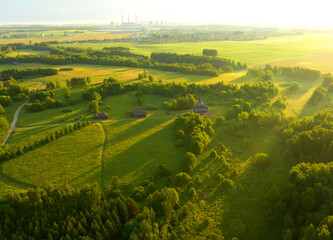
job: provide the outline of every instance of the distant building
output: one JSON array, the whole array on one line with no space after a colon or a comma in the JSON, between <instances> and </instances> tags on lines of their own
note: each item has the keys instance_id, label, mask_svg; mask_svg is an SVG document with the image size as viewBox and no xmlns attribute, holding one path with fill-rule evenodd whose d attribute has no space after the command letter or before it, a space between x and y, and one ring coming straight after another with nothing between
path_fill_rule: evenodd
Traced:
<instances>
[{"instance_id":1,"label":"distant building","mask_svg":"<svg viewBox=\"0 0 333 240\"><path fill-rule=\"evenodd\" d=\"M133 117L146 117L147 113L145 110L132 110L131 114L132 114Z\"/></svg>"},{"instance_id":2,"label":"distant building","mask_svg":"<svg viewBox=\"0 0 333 240\"><path fill-rule=\"evenodd\" d=\"M99 113L95 114L94 119L108 119L109 118L109 114L106 112L102 113Z\"/></svg>"},{"instance_id":3,"label":"distant building","mask_svg":"<svg viewBox=\"0 0 333 240\"><path fill-rule=\"evenodd\" d=\"M46 35L43 33L41 33L41 37L44 37Z\"/></svg>"},{"instance_id":4,"label":"distant building","mask_svg":"<svg viewBox=\"0 0 333 240\"><path fill-rule=\"evenodd\" d=\"M200 101L196 103L195 107L191 109L192 112L197 113L205 113L209 111L209 107L208 105L203 103L201 100L201 99L198 100Z\"/></svg>"}]
</instances>

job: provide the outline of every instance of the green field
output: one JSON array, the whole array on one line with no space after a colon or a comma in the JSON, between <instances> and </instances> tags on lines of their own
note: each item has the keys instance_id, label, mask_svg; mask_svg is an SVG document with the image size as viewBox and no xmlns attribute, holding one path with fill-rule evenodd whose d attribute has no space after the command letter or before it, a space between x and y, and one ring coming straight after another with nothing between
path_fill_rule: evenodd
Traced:
<instances>
[{"instance_id":1,"label":"green field","mask_svg":"<svg viewBox=\"0 0 333 240\"><path fill-rule=\"evenodd\" d=\"M66 80L75 77L90 77L92 81L92 84L97 84L103 82L104 79L116 75L119 79L125 83L132 83L145 81L138 79L138 74L143 72L144 69L140 68L118 67L108 66L75 64L69 65L59 65L33 64L25 63L27 64L14 65L0 65L0 70L4 70L12 68L20 68L20 69L36 67L49 67L53 68L72 67L75 69L71 71L60 71L58 75L43 77L27 77L20 81L27 85L35 83L37 89L40 82L44 83L48 81L60 81L65 87ZM220 81L230 82L246 74L246 71L223 74L217 77L205 76L191 75L179 73L157 70L153 69L149 69L146 71L153 75L154 75L155 81L161 80L164 82L169 82L200 83L206 84L219 82Z\"/></svg>"},{"instance_id":2,"label":"green field","mask_svg":"<svg viewBox=\"0 0 333 240\"><path fill-rule=\"evenodd\" d=\"M87 183L100 182L100 170L103 145L105 137L101 124L95 124L78 131L70 134L61 138L56 141L28 153L11 161L6 162L1 165L3 173L21 182L36 185L34 186L46 187L50 184L62 184L67 182L75 186L82 186Z\"/></svg>"},{"instance_id":3,"label":"green field","mask_svg":"<svg viewBox=\"0 0 333 240\"><path fill-rule=\"evenodd\" d=\"M68 124L76 122L76 118L83 116L82 121L92 121L91 125L76 131L10 160L0 163L0 179L8 179L0 183L0 200L8 198L8 194L26 189L27 185L45 188L51 185L61 185L67 183L76 188L96 183L105 191L115 175L120 178L122 195L133 197L133 190L146 180L153 181L157 190L167 186L173 187L175 175L180 172L183 157L189 146L175 147L176 135L173 123L176 116L184 111L168 111L161 108L163 102L172 102L172 98L164 97L151 94L143 94L142 105L138 105L135 91L106 97L100 107L100 112L109 112L110 120L96 122L93 118L94 114L88 111L88 102L80 99L85 88L71 88L72 94L71 98L76 104L61 108L47 109L41 112L32 113L23 108L20 113L15 129L7 143L9 147L30 145L49 134L64 128ZM281 139L280 125L267 126L250 120L243 125L239 123L243 120L239 118L231 120L225 120L223 127L215 127L216 133L211 138L207 148L197 158L197 166L190 174L192 180L188 186L176 188L180 198L179 208L188 204L191 208L189 217L181 216L178 223L184 226L185 231L199 235L214 228L221 230L225 239L231 240L234 236L241 240L277 240L281 239L282 226L280 222L267 220L267 204L266 199L272 189L283 190L287 182L290 170L294 164L286 154L286 146ZM277 37L259 41L237 42L209 42L145 45L96 43L92 44L82 44L82 47L102 48L106 46L118 45L129 46L134 52L148 55L152 52L159 51L201 54L202 48L211 48L218 49L221 56L244 62L251 66L269 63L290 66L297 64L303 66L332 72L333 34L306 34L301 36ZM326 96L316 106L308 101L317 87L322 83L323 77L315 80L308 80L278 75L273 78L280 92L264 106L258 105L253 109L281 111L285 116L299 118L313 115L318 112L333 106L333 92L328 91ZM56 66L40 64L18 64L17 68L36 67L74 67L73 71L60 71L58 75L46 77L30 77L17 81L33 90L45 88L46 81L61 81L62 88L54 90L56 100L64 100L65 84L67 79L74 77L91 77L93 87L99 86L106 77L117 76L123 83L140 83L148 80L138 80L138 75L144 69L136 68L74 64L63 66ZM154 76L155 81L206 84L222 81L238 85L262 82L263 79L247 76L245 71L223 74L218 77L199 76L149 69L147 71ZM227 117L228 110L234 106L233 99L219 98L210 94L196 96L210 105L213 115L208 117L214 122L218 116ZM148 105L155 105L159 109L147 112L147 118L134 118L129 115L130 110L141 109ZM263 169L256 167L252 158L257 153L267 153L269 165ZM18 102L6 108L5 115L10 123L15 111L24 102ZM170 171L171 177L154 177L158 167L164 163ZM221 158L212 158L210 154L213 148L221 157L224 153L229 167L224 166ZM233 179L234 187L226 187L221 180L219 174L226 178ZM280 98L287 104L284 110L274 107L274 102ZM298 90L290 92L289 87L294 81L300 85ZM195 187L196 197L190 197L190 187ZM11 69L14 65L0 65L0 69ZM140 204L141 209L148 205L145 198ZM221 150L221 143L228 149L226 153Z\"/></svg>"},{"instance_id":4,"label":"green field","mask_svg":"<svg viewBox=\"0 0 333 240\"><path fill-rule=\"evenodd\" d=\"M149 56L153 52L168 52L186 54L193 54L202 55L202 49L217 49L220 57L230 58L236 61L244 62L250 66L265 64L270 63L278 65L294 66L299 64L304 67L314 68L325 72L329 71L333 72L332 62L333 42L333 34L315 33L308 33L298 36L286 36L270 38L264 40L248 41L231 41L184 43L162 44L156 44L148 45L144 44L136 45L132 44L104 43L88 43L80 45L80 47L89 47L97 49L101 49L105 47L116 46L123 46L130 47L133 52ZM311 58L312 61L306 60Z\"/></svg>"}]
</instances>

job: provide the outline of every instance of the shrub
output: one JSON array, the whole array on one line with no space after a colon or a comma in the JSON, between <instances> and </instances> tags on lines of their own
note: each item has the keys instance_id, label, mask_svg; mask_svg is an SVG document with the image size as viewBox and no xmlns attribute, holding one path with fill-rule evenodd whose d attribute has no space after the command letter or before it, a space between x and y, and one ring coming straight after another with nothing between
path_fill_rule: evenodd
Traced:
<instances>
[{"instance_id":1,"label":"shrub","mask_svg":"<svg viewBox=\"0 0 333 240\"><path fill-rule=\"evenodd\" d=\"M188 174L184 172L180 172L180 173L176 175L175 179L176 183L177 186L181 187L185 186L191 182L192 180L192 179Z\"/></svg>"},{"instance_id":2,"label":"shrub","mask_svg":"<svg viewBox=\"0 0 333 240\"><path fill-rule=\"evenodd\" d=\"M197 196L197 195L196 191L194 187L191 187L189 191L189 194L191 198L196 198Z\"/></svg>"},{"instance_id":3,"label":"shrub","mask_svg":"<svg viewBox=\"0 0 333 240\"><path fill-rule=\"evenodd\" d=\"M183 171L188 173L193 171L193 170L195 166L197 161L196 157L193 153L189 152L187 152L183 158L182 163L182 169Z\"/></svg>"},{"instance_id":4,"label":"shrub","mask_svg":"<svg viewBox=\"0 0 333 240\"><path fill-rule=\"evenodd\" d=\"M5 112L5 110L1 104L0 106L0 115L4 114Z\"/></svg>"},{"instance_id":5,"label":"shrub","mask_svg":"<svg viewBox=\"0 0 333 240\"><path fill-rule=\"evenodd\" d=\"M210 153L210 158L215 159L219 156L218 155L217 152L213 149Z\"/></svg>"},{"instance_id":6,"label":"shrub","mask_svg":"<svg viewBox=\"0 0 333 240\"><path fill-rule=\"evenodd\" d=\"M164 163L163 165L161 165L159 166L155 175L155 176L159 176L161 177L166 176L170 176L171 174L171 170L169 168L168 169Z\"/></svg>"},{"instance_id":7,"label":"shrub","mask_svg":"<svg viewBox=\"0 0 333 240\"><path fill-rule=\"evenodd\" d=\"M225 179L223 175L222 174L218 174L217 177L219 182L220 181L221 182Z\"/></svg>"},{"instance_id":8,"label":"shrub","mask_svg":"<svg viewBox=\"0 0 333 240\"><path fill-rule=\"evenodd\" d=\"M259 153L255 154L252 158L252 160L255 166L259 168L264 169L269 165L268 159L268 155L264 153Z\"/></svg>"},{"instance_id":9,"label":"shrub","mask_svg":"<svg viewBox=\"0 0 333 240\"><path fill-rule=\"evenodd\" d=\"M224 179L222 182L222 186L230 188L233 188L234 186L234 182L230 179Z\"/></svg>"}]
</instances>

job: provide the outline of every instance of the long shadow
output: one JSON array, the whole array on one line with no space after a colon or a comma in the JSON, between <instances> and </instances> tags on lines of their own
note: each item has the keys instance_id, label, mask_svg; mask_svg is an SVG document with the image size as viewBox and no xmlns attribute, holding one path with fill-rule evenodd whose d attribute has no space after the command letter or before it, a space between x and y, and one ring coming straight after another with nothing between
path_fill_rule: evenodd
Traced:
<instances>
[{"instance_id":1,"label":"long shadow","mask_svg":"<svg viewBox=\"0 0 333 240\"><path fill-rule=\"evenodd\" d=\"M3 174L2 163L0 166L0 180L6 184L11 186L23 189L32 188L38 188L35 185L24 182L19 181L9 176L4 173Z\"/></svg>"},{"instance_id":2,"label":"long shadow","mask_svg":"<svg viewBox=\"0 0 333 240\"><path fill-rule=\"evenodd\" d=\"M162 127L161 128L140 139L125 149L116 154L112 154L113 143L125 140L131 135L135 134L135 129L129 129L115 137L107 145L111 145L108 150L111 156L105 157L105 180L111 179L111 176L116 175L121 178L131 179L131 181L142 178L151 176L160 164L166 164L174 171L178 169L179 167L178 161L185 152L185 148L178 148L174 147L174 139L172 127L171 123L161 122L156 123L151 128L158 127ZM142 123L135 128L138 130L136 137L146 131L139 128L143 128Z\"/></svg>"},{"instance_id":3,"label":"long shadow","mask_svg":"<svg viewBox=\"0 0 333 240\"><path fill-rule=\"evenodd\" d=\"M11 138L9 138L9 144L15 144L14 140L10 140L12 137L12 139L16 139L17 137L14 135L19 134L20 139L23 139L31 135L35 135L40 133L42 132L46 133L50 133L55 131L54 129L58 127L59 126L51 126L47 127L46 125L46 127L36 128L34 128L26 130L14 130L11 136ZM25 143L21 143L21 144L25 145L29 143L30 142L23 142Z\"/></svg>"},{"instance_id":4,"label":"long shadow","mask_svg":"<svg viewBox=\"0 0 333 240\"><path fill-rule=\"evenodd\" d=\"M323 109L331 108L333 107L331 98L329 96L325 96L325 99L324 99L320 102L316 104L311 102L310 100L311 98L309 99L303 107L300 113L299 112L299 117L311 116L319 112L325 110Z\"/></svg>"}]
</instances>

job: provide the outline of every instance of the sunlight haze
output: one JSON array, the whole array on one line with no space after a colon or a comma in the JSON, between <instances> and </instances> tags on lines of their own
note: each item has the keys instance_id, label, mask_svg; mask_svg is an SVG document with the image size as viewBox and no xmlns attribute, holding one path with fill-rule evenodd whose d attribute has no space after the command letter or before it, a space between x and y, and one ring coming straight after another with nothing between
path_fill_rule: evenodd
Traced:
<instances>
[{"instance_id":1,"label":"sunlight haze","mask_svg":"<svg viewBox=\"0 0 333 240\"><path fill-rule=\"evenodd\" d=\"M247 1L243 0L233 1L220 1L216 0L198 1L178 1L174 0L166 1L161 1L145 0L141 1L129 0L93 0L77 0L69 1L61 0L57 1L41 0L37 0L25 1L21 0L5 1L1 0L0 5L1 12L0 19L0 23L4 24L21 23L19 24L42 23L100 23L107 24L111 21L117 23L121 23L122 14L127 22L130 15L130 21L135 21L135 15L138 19L138 23L150 21L163 21L166 23L192 23L196 24L201 23L209 24L280 25L313 27L328 28L333 28L333 20L331 16L332 2L328 0L308 1L294 0L296 1L284 0L274 2L261 0Z\"/></svg>"}]
</instances>

